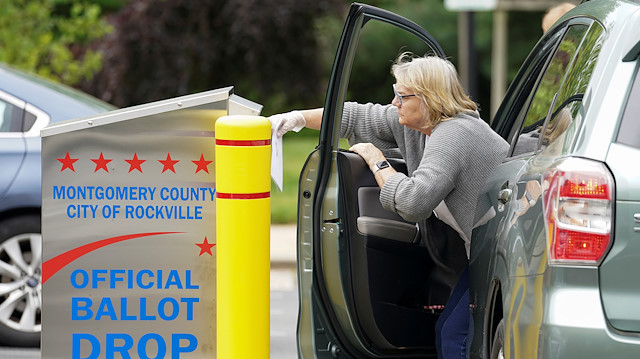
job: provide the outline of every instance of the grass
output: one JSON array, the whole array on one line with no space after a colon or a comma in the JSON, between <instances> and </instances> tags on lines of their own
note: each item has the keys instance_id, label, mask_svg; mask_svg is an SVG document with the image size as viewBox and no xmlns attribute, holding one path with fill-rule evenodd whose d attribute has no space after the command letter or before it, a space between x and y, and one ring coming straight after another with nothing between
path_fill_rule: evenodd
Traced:
<instances>
[{"instance_id":1,"label":"grass","mask_svg":"<svg viewBox=\"0 0 640 359\"><path fill-rule=\"evenodd\" d=\"M296 223L297 208L298 183L301 170L308 156L314 149L318 143L318 136L295 136L298 134L292 133L284 136L283 145L283 190L281 193L276 186L272 182L271 193L271 219L272 223Z\"/></svg>"}]
</instances>

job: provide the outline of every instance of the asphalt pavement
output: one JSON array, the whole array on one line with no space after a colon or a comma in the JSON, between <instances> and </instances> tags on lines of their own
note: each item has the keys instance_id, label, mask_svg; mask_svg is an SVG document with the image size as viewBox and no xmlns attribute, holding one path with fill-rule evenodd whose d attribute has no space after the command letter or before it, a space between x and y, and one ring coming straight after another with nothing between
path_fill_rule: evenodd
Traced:
<instances>
[{"instance_id":1,"label":"asphalt pavement","mask_svg":"<svg viewBox=\"0 0 640 359\"><path fill-rule=\"evenodd\" d=\"M270 322L270 357L281 359L297 359L296 328L297 324L298 304L296 257L296 225L272 225L270 238L271 252L270 293L271 297Z\"/></svg>"}]
</instances>

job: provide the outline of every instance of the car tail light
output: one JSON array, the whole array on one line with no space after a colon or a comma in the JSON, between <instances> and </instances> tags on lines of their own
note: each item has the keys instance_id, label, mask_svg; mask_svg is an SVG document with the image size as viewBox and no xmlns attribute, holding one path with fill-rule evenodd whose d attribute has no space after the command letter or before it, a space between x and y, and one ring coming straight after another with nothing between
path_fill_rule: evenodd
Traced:
<instances>
[{"instance_id":1,"label":"car tail light","mask_svg":"<svg viewBox=\"0 0 640 359\"><path fill-rule=\"evenodd\" d=\"M611 231L613 220L614 183L613 178L606 166L599 162L578 158L568 158L560 162L544 175L544 191L543 195L545 216L545 221L548 231L547 236L549 247L549 264L592 265L598 265L604 257L611 245L612 240Z\"/></svg>"}]
</instances>

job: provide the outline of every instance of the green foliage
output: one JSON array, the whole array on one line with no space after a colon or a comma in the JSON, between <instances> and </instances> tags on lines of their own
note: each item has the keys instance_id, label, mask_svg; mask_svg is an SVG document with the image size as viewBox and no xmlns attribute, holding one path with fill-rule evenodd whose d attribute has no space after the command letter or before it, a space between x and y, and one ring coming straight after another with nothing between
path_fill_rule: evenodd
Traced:
<instances>
[{"instance_id":1,"label":"green foliage","mask_svg":"<svg viewBox=\"0 0 640 359\"><path fill-rule=\"evenodd\" d=\"M576 51L588 27L586 26L575 26L570 29L561 43L559 48L552 58L547 70L541 80L533 102L524 123L525 127L544 121L554 96L559 90L567 70L572 64ZM559 93L559 101L556 106L574 93L574 89L570 88L570 93ZM582 70L579 75L583 75Z\"/></svg>"},{"instance_id":2,"label":"green foliage","mask_svg":"<svg viewBox=\"0 0 640 359\"><path fill-rule=\"evenodd\" d=\"M442 0L365 0L360 2L365 3L385 9L410 19L428 31L440 44L449 60L458 67L458 13L446 10ZM372 88L381 88L373 83L388 80L389 75L391 47L404 40L391 31L384 31L374 36L362 37L358 52L362 50L368 55L363 62L354 64L353 73L358 75L359 89L349 86L350 98L359 100L366 98L372 101L389 101L389 93L372 93ZM477 71L477 93L474 100L479 103L483 118L489 120L490 94L493 14L489 12L475 12L474 17L475 24L473 33L475 46L475 60ZM542 34L540 27L542 14L534 12L509 12L508 59L508 80L511 81L524 60ZM320 55L328 77L339 38L350 1L343 1L343 7L340 11L342 17L326 17L316 23L318 37L321 48ZM410 49L412 44L406 44Z\"/></svg>"},{"instance_id":3,"label":"green foliage","mask_svg":"<svg viewBox=\"0 0 640 359\"><path fill-rule=\"evenodd\" d=\"M318 103L323 94L322 69L319 64L314 22L334 10L332 5L336 0L318 2L314 0L285 0L257 2L253 0L131 0L110 19L117 29L100 44L105 54L103 70L93 80L82 85L83 89L119 107L123 107L232 85L239 95L265 105L265 115Z\"/></svg>"},{"instance_id":4,"label":"green foliage","mask_svg":"<svg viewBox=\"0 0 640 359\"><path fill-rule=\"evenodd\" d=\"M97 5L101 8L103 12L111 12L116 11L120 9L125 6L128 1L129 0L88 0L92 3Z\"/></svg>"},{"instance_id":5,"label":"green foliage","mask_svg":"<svg viewBox=\"0 0 640 359\"><path fill-rule=\"evenodd\" d=\"M72 85L89 78L100 69L102 56L99 52L84 50L85 46L107 34L111 28L100 16L101 9L98 5L69 0L15 0L3 2L0 12L0 61L9 63L18 68L35 73L48 78Z\"/></svg>"},{"instance_id":6,"label":"green foliage","mask_svg":"<svg viewBox=\"0 0 640 359\"><path fill-rule=\"evenodd\" d=\"M521 12L515 11L508 13L508 26L509 30L508 35L508 78L510 82L515 76L518 70L539 39L543 34L541 27L541 23L543 12Z\"/></svg>"},{"instance_id":7,"label":"green foliage","mask_svg":"<svg viewBox=\"0 0 640 359\"><path fill-rule=\"evenodd\" d=\"M392 97L390 88L392 81L390 70L392 62L401 52L410 50L422 56L427 50L418 39L404 31L392 26L375 21L366 24L360 37L349 86L348 100L367 102L389 102ZM387 10L408 18L424 28L434 36L448 55L454 54L457 44L456 30L457 26L457 14L446 11L441 0L367 0L361 2ZM326 17L317 23L317 30L326 77L325 84L327 82L350 2L344 0L340 17ZM425 51L421 53L416 52L417 48Z\"/></svg>"}]
</instances>

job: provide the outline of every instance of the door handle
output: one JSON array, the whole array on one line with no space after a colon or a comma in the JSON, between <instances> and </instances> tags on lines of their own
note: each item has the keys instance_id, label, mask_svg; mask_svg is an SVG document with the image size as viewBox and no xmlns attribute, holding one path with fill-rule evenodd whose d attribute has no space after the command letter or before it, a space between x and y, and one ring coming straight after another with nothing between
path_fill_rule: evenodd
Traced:
<instances>
[{"instance_id":1,"label":"door handle","mask_svg":"<svg viewBox=\"0 0 640 359\"><path fill-rule=\"evenodd\" d=\"M498 195L498 199L499 203L504 205L505 204L510 201L510 200L512 196L512 190L510 189L511 188L501 189Z\"/></svg>"},{"instance_id":2,"label":"door handle","mask_svg":"<svg viewBox=\"0 0 640 359\"><path fill-rule=\"evenodd\" d=\"M503 212L505 209L505 205L511 200L512 194L513 192L511 188L509 188L509 183L507 180L501 187L501 189L498 194L498 204L497 208L498 212Z\"/></svg>"}]
</instances>

